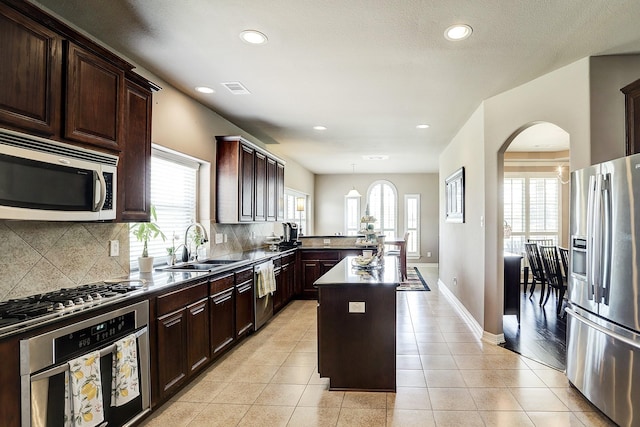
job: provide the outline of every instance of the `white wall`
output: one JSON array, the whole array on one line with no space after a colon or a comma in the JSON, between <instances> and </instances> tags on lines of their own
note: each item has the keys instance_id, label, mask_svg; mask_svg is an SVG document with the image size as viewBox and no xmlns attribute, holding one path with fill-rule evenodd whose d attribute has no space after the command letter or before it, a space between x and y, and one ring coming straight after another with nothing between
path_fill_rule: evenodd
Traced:
<instances>
[{"instance_id":1,"label":"white wall","mask_svg":"<svg viewBox=\"0 0 640 427\"><path fill-rule=\"evenodd\" d=\"M483 324L485 305L483 278L485 274L484 231L482 224L484 213L484 177L485 173L484 150L484 106L480 106L472 115L440 156L439 160L440 176L444 179L461 167L465 167L465 223L445 223L445 194L443 182L439 187L440 215L440 252L439 275L440 280L464 305L478 323ZM453 285L455 277L458 285Z\"/></svg>"},{"instance_id":2,"label":"white wall","mask_svg":"<svg viewBox=\"0 0 640 427\"><path fill-rule=\"evenodd\" d=\"M619 90L640 78L640 55L626 55L622 56L590 57L590 91L591 97L590 101L591 115L591 165L621 157L625 155L625 105L624 94Z\"/></svg>"},{"instance_id":3,"label":"white wall","mask_svg":"<svg viewBox=\"0 0 640 427\"><path fill-rule=\"evenodd\" d=\"M441 232L440 279L460 300L486 332L500 336L502 331L503 290L502 233L503 210L502 185L503 151L514 136L524 128L539 121L554 123L569 132L571 140L571 169L589 165L589 123L588 60L584 59L485 101L481 107L474 113L440 157L440 172L444 177L460 166L465 166L468 177L466 190L467 224L446 224L442 208L440 215ZM458 287L452 287L453 276L458 278ZM481 227L481 216L485 223Z\"/></svg>"},{"instance_id":4,"label":"white wall","mask_svg":"<svg viewBox=\"0 0 640 427\"><path fill-rule=\"evenodd\" d=\"M514 137L525 128L541 121L554 123L570 134L570 170L576 170L601 160L621 156L624 152L624 97L619 92L620 88L640 77L640 61L637 57L613 57L585 58L525 84L486 100L461 129L440 157L440 172L444 177L458 166L463 166L483 184L478 183L472 178L467 180L467 216L468 225L445 224L443 209L440 214L441 233L440 256L440 280L457 296L486 332L500 336L502 331L503 289L502 233L503 207L502 187L503 171L503 152ZM483 238L479 240L476 234L480 215L484 216L485 228L479 231ZM457 287L452 286L453 276L459 277ZM483 295L482 307L476 302ZM484 246L476 252L480 241ZM467 278L473 278L471 283L466 283Z\"/></svg>"},{"instance_id":5,"label":"white wall","mask_svg":"<svg viewBox=\"0 0 640 427\"><path fill-rule=\"evenodd\" d=\"M316 223L314 235L333 235L344 232L344 195L354 187L363 195L361 202L361 209L363 214L366 206L366 196L369 186L377 180L388 180L396 187L398 199L398 234L402 235L405 229L404 216L404 194L421 194L421 215L420 219L421 233L421 257L418 262L438 263L438 174L338 174L336 175L316 175L315 181L316 195L315 213ZM427 252L433 253L430 258L425 257Z\"/></svg>"}]
</instances>

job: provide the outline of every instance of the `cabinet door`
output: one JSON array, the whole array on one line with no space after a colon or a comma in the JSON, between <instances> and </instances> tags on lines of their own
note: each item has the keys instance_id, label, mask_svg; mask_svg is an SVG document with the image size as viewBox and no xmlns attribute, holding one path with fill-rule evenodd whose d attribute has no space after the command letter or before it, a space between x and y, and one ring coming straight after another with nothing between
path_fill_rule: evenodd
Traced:
<instances>
[{"instance_id":1,"label":"cabinet door","mask_svg":"<svg viewBox=\"0 0 640 427\"><path fill-rule=\"evenodd\" d=\"M263 154L256 151L254 160L255 164L255 194L254 217L255 221L267 221L267 157Z\"/></svg>"},{"instance_id":2,"label":"cabinet door","mask_svg":"<svg viewBox=\"0 0 640 427\"><path fill-rule=\"evenodd\" d=\"M189 370L186 351L187 347L187 330L186 311L183 309L168 314L157 319L157 338L158 372L159 390L163 396L168 394L185 380Z\"/></svg>"},{"instance_id":3,"label":"cabinet door","mask_svg":"<svg viewBox=\"0 0 640 427\"><path fill-rule=\"evenodd\" d=\"M236 286L236 337L239 337L250 332L254 326L253 315L254 296L253 287L253 280L244 282Z\"/></svg>"},{"instance_id":4,"label":"cabinet door","mask_svg":"<svg viewBox=\"0 0 640 427\"><path fill-rule=\"evenodd\" d=\"M626 131L626 135L625 154L626 156L638 153L640 152L640 80L637 80L621 89L625 96L625 109Z\"/></svg>"},{"instance_id":5,"label":"cabinet door","mask_svg":"<svg viewBox=\"0 0 640 427\"><path fill-rule=\"evenodd\" d=\"M214 295L210 297L211 307L210 329L211 331L211 346L212 358L216 357L230 347L235 338L235 311L234 288L232 288Z\"/></svg>"},{"instance_id":6,"label":"cabinet door","mask_svg":"<svg viewBox=\"0 0 640 427\"><path fill-rule=\"evenodd\" d=\"M2 43L0 50L0 90L0 122L15 127L47 136L58 134L60 126L61 96L61 68L62 61L61 40L57 35L16 12L7 6L0 4L0 39Z\"/></svg>"},{"instance_id":7,"label":"cabinet door","mask_svg":"<svg viewBox=\"0 0 640 427\"><path fill-rule=\"evenodd\" d=\"M284 202L284 171L285 169L283 164L277 162L276 167L276 188L277 198L276 202L277 206L276 220L280 221L284 220L284 209L285 211Z\"/></svg>"},{"instance_id":8,"label":"cabinet door","mask_svg":"<svg viewBox=\"0 0 640 427\"><path fill-rule=\"evenodd\" d=\"M282 267L274 270L275 279L276 283L276 290L273 294L273 307L274 313L279 310L283 306L284 284L283 279L284 277L282 273Z\"/></svg>"},{"instance_id":9,"label":"cabinet door","mask_svg":"<svg viewBox=\"0 0 640 427\"><path fill-rule=\"evenodd\" d=\"M66 114L64 135L67 139L115 150L122 149L119 145L121 129L122 102L124 91L124 71L91 53L68 41L67 45Z\"/></svg>"},{"instance_id":10,"label":"cabinet door","mask_svg":"<svg viewBox=\"0 0 640 427\"><path fill-rule=\"evenodd\" d=\"M293 285L292 264L287 263L282 265L281 269L281 273L282 291L282 306L286 305L290 300L293 294Z\"/></svg>"},{"instance_id":11,"label":"cabinet door","mask_svg":"<svg viewBox=\"0 0 640 427\"><path fill-rule=\"evenodd\" d=\"M240 203L239 210L240 214L238 219L242 222L252 222L254 218L254 156L254 150L247 146L241 144L240 163L240 179L239 188L240 192L239 203Z\"/></svg>"},{"instance_id":12,"label":"cabinet door","mask_svg":"<svg viewBox=\"0 0 640 427\"><path fill-rule=\"evenodd\" d=\"M277 174L276 161L273 159L267 157L267 169L266 173L267 191L266 201L267 207L267 221L276 221L277 215L278 206L277 199L278 195L277 190Z\"/></svg>"},{"instance_id":13,"label":"cabinet door","mask_svg":"<svg viewBox=\"0 0 640 427\"><path fill-rule=\"evenodd\" d=\"M210 360L210 350L209 311L208 298L205 298L186 307L187 321L187 355L190 372L194 372L198 370Z\"/></svg>"},{"instance_id":14,"label":"cabinet door","mask_svg":"<svg viewBox=\"0 0 640 427\"><path fill-rule=\"evenodd\" d=\"M121 145L123 149L119 159L118 170L118 184L117 191L118 211L121 221L148 221L150 216L150 173L151 151L151 120L152 96L151 91L127 80L125 87L124 122L124 137Z\"/></svg>"},{"instance_id":15,"label":"cabinet door","mask_svg":"<svg viewBox=\"0 0 640 427\"><path fill-rule=\"evenodd\" d=\"M302 292L303 297L306 298L313 299L317 297L317 290L313 287L313 283L321 276L320 269L320 261L314 260L303 260L301 270L303 287Z\"/></svg>"}]
</instances>

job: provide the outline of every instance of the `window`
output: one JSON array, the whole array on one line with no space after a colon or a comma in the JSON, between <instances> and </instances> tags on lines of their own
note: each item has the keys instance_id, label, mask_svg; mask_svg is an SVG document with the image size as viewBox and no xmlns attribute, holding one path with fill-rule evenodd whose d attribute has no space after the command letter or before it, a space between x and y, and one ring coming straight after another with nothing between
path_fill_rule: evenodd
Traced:
<instances>
[{"instance_id":1,"label":"window","mask_svg":"<svg viewBox=\"0 0 640 427\"><path fill-rule=\"evenodd\" d=\"M505 235L504 248L506 252L519 253L524 252L524 243L528 240L550 239L557 245L560 231L559 223L560 213L560 187L557 177L547 174L533 174L517 177L505 177L504 182L504 205Z\"/></svg>"},{"instance_id":2,"label":"window","mask_svg":"<svg viewBox=\"0 0 640 427\"><path fill-rule=\"evenodd\" d=\"M159 237L150 241L148 245L149 256L156 257L154 263L164 263L168 254L166 249L172 246L171 240L174 235L177 237L176 246L184 241L184 233L189 225L196 220L197 180L200 163L196 160L180 154L153 147L151 162L151 203L155 206L158 225L168 240L164 241ZM132 269L137 269L137 259L142 252L143 243L138 241L134 236L130 235L130 264Z\"/></svg>"},{"instance_id":3,"label":"window","mask_svg":"<svg viewBox=\"0 0 640 427\"><path fill-rule=\"evenodd\" d=\"M405 194L405 220L406 230L409 234L408 239L406 243L407 257L411 257L420 258L420 194Z\"/></svg>"},{"instance_id":4,"label":"window","mask_svg":"<svg viewBox=\"0 0 640 427\"><path fill-rule=\"evenodd\" d=\"M345 229L344 233L348 236L353 236L357 235L361 227L360 223L361 215L360 203L361 197L345 196Z\"/></svg>"},{"instance_id":5,"label":"window","mask_svg":"<svg viewBox=\"0 0 640 427\"><path fill-rule=\"evenodd\" d=\"M292 222L298 224L299 228L299 234L306 235L309 233L308 226L307 211L308 213L308 196L305 194L294 190L286 189L285 192L285 222Z\"/></svg>"},{"instance_id":6,"label":"window","mask_svg":"<svg viewBox=\"0 0 640 427\"><path fill-rule=\"evenodd\" d=\"M369 213L377 219L375 226L384 235L389 238L395 238L397 235L397 192L394 185L387 181L376 181L369 188L367 197L368 203Z\"/></svg>"}]
</instances>

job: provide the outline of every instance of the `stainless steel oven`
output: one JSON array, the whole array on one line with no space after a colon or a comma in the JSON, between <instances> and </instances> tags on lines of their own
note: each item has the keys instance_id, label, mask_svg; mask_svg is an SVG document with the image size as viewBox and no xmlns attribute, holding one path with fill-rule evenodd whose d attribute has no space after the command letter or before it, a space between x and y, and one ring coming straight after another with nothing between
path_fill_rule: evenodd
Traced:
<instances>
[{"instance_id":1,"label":"stainless steel oven","mask_svg":"<svg viewBox=\"0 0 640 427\"><path fill-rule=\"evenodd\" d=\"M128 426L150 411L149 348L148 328L149 314L148 301L142 301L107 313L20 341L20 351L22 427L50 427L76 424L65 424L65 414L68 414L68 404L69 370L72 362L86 355L99 353L99 377L96 381L101 391L98 395L100 400L97 406L101 406L100 417L105 420L96 425L112 427L119 426ZM135 370L137 374L137 397L121 405L111 406L113 363L116 346L128 337L135 338Z\"/></svg>"}]
</instances>

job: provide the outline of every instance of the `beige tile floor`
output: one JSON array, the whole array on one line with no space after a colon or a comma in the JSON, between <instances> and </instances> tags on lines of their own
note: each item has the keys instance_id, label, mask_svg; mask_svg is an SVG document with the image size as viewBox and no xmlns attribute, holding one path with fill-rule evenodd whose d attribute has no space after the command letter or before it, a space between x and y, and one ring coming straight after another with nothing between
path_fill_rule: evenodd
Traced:
<instances>
[{"instance_id":1,"label":"beige tile floor","mask_svg":"<svg viewBox=\"0 0 640 427\"><path fill-rule=\"evenodd\" d=\"M397 297L397 393L328 391L328 381L317 374L316 301L293 301L263 328L244 341L195 380L141 425L150 427L243 426L457 426L606 426L613 425L569 385L564 374L499 347L479 341L437 288L437 269L421 266L421 271L432 288L431 292L398 292Z\"/></svg>"}]
</instances>

